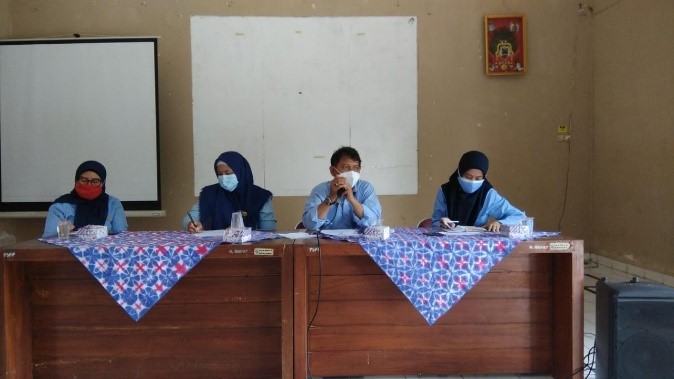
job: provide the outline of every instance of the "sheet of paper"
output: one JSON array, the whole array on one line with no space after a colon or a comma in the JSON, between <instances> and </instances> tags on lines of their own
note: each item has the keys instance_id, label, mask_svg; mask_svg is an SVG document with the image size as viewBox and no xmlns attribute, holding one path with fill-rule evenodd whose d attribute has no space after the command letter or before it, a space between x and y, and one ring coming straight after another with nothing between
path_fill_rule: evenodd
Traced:
<instances>
[{"instance_id":1,"label":"sheet of paper","mask_svg":"<svg viewBox=\"0 0 674 379\"><path fill-rule=\"evenodd\" d=\"M341 237L360 236L359 232L355 229L332 229L330 230L323 230L322 229L321 234L337 237Z\"/></svg>"},{"instance_id":2,"label":"sheet of paper","mask_svg":"<svg viewBox=\"0 0 674 379\"><path fill-rule=\"evenodd\" d=\"M285 238L292 239L303 239L316 238L316 235L305 232L291 232L289 233L279 233L279 235Z\"/></svg>"},{"instance_id":3,"label":"sheet of paper","mask_svg":"<svg viewBox=\"0 0 674 379\"><path fill-rule=\"evenodd\" d=\"M224 231L223 229L219 229L217 230L209 230L198 233L195 233L194 236L198 237L202 237L209 238L218 237L222 238L224 235Z\"/></svg>"},{"instance_id":4,"label":"sheet of paper","mask_svg":"<svg viewBox=\"0 0 674 379\"><path fill-rule=\"evenodd\" d=\"M445 235L449 236L464 235L478 234L488 232L485 228L480 227L468 226L456 226L455 228L447 229L443 229L439 231L439 233Z\"/></svg>"}]
</instances>

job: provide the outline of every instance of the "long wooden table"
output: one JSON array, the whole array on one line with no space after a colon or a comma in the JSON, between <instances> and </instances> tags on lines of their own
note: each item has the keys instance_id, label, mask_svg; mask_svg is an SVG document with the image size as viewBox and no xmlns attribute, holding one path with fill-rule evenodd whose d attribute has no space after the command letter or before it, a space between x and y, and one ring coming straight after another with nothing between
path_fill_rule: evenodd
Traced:
<instances>
[{"instance_id":1,"label":"long wooden table","mask_svg":"<svg viewBox=\"0 0 674 379\"><path fill-rule=\"evenodd\" d=\"M292 374L293 307L292 288L293 255L288 240L247 245L219 245L183 278L139 322L134 322L67 249L36 241L21 243L3 250L0 303L3 328L1 334L0 368L7 378L206 378L290 378Z\"/></svg>"},{"instance_id":2,"label":"long wooden table","mask_svg":"<svg viewBox=\"0 0 674 379\"><path fill-rule=\"evenodd\" d=\"M431 327L427 323L393 283L358 245L325 240L307 242L295 249L295 361L294 365L295 377L357 375L481 374L518 373L548 374L560 378L583 378L583 242L578 240L551 239L521 242L513 253L500 262L461 300Z\"/></svg>"},{"instance_id":3,"label":"long wooden table","mask_svg":"<svg viewBox=\"0 0 674 379\"><path fill-rule=\"evenodd\" d=\"M560 238L522 242L515 251L496 266L465 297L431 327L358 244L324 240L291 241L280 240L250 244L218 246L137 323L131 320L67 249L36 241L24 242L4 249L0 273L0 318L4 327L0 333L0 370L9 378L135 377L304 378L310 376L422 374L452 374L527 373L550 374L557 378L582 378L583 336L583 242L578 240ZM258 248L266 254L272 251L272 256L255 255Z\"/></svg>"}]
</instances>

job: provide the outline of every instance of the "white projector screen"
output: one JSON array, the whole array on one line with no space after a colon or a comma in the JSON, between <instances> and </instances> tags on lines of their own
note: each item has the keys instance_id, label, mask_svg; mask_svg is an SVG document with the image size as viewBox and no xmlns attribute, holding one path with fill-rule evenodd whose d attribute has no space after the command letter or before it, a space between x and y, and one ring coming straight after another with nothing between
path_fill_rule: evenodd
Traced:
<instances>
[{"instance_id":1,"label":"white projector screen","mask_svg":"<svg viewBox=\"0 0 674 379\"><path fill-rule=\"evenodd\" d=\"M204 185L216 183L213 162L221 152L232 150L239 151L249 160L257 183L279 196L307 196L315 184L329 179L330 156L339 146L350 145L357 149L362 157L362 178L372 183L379 194L417 194L417 64L416 17L249 17L191 16L193 95L195 196Z\"/></svg>"},{"instance_id":2,"label":"white projector screen","mask_svg":"<svg viewBox=\"0 0 674 379\"><path fill-rule=\"evenodd\" d=\"M0 40L0 115L1 195L0 212L46 211L55 198L73 189L76 168L83 161L96 160L104 164L107 170L106 192L121 199L126 210L161 210L159 176L157 98L157 38L131 38L95 39Z\"/></svg>"}]
</instances>

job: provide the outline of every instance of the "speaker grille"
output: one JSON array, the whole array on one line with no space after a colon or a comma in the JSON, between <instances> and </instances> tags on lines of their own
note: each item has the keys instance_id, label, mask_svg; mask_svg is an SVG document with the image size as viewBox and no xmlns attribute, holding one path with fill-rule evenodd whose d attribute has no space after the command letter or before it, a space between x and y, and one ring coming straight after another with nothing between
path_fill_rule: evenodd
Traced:
<instances>
[{"instance_id":1,"label":"speaker grille","mask_svg":"<svg viewBox=\"0 0 674 379\"><path fill-rule=\"evenodd\" d=\"M625 283L613 284L599 281L597 287L597 379L674 379L674 289L657 287L640 283L626 285Z\"/></svg>"},{"instance_id":2,"label":"speaker grille","mask_svg":"<svg viewBox=\"0 0 674 379\"><path fill-rule=\"evenodd\" d=\"M640 332L629 337L624 342L620 343L617 349L618 353L616 358L621 378L670 378L674 377L674 366L672 358L674 352L669 342L657 336L647 332Z\"/></svg>"}]
</instances>

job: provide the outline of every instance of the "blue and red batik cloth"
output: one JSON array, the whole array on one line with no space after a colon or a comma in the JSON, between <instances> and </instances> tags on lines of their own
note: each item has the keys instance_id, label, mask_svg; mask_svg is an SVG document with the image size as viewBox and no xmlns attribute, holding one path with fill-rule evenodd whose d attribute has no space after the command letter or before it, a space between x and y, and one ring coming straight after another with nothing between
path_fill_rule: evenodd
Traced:
<instances>
[{"instance_id":1,"label":"blue and red batik cloth","mask_svg":"<svg viewBox=\"0 0 674 379\"><path fill-rule=\"evenodd\" d=\"M61 239L55 238L44 238L39 240L68 248L133 320L137 321L142 317L183 277L203 259L213 248L222 243L222 238L200 238L185 232L159 231L143 231L141 232L126 232L91 241L87 241L76 238ZM253 232L253 241L279 237L275 234L264 232Z\"/></svg>"},{"instance_id":2,"label":"blue and red batik cloth","mask_svg":"<svg viewBox=\"0 0 674 379\"><path fill-rule=\"evenodd\" d=\"M466 294L485 275L498 263L512 252L520 241L492 233L458 236L427 235L427 229L411 228L395 228L387 240L371 240L362 235L339 238L330 237L360 244L364 249L409 300L428 324L432 325ZM217 238L202 238L183 232L158 231L154 232L126 232L92 241L85 241L75 238L64 239L52 238L40 239L46 242L67 247L135 322L145 315L173 286L193 268L215 247L223 242ZM252 242L281 237L274 233L253 231ZM533 237L540 237L557 233L538 232Z\"/></svg>"},{"instance_id":3,"label":"blue and red batik cloth","mask_svg":"<svg viewBox=\"0 0 674 379\"><path fill-rule=\"evenodd\" d=\"M409 300L430 326L432 325L466 294L472 287L498 263L512 252L520 241L487 232L473 235L449 236L427 233L429 229L419 228L394 228L389 238L384 240L372 240L362 236L351 236L339 239L359 243L364 249ZM537 237L558 234L542 232Z\"/></svg>"}]
</instances>

